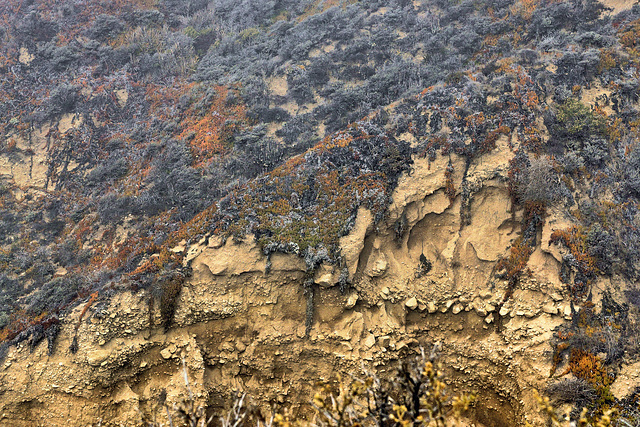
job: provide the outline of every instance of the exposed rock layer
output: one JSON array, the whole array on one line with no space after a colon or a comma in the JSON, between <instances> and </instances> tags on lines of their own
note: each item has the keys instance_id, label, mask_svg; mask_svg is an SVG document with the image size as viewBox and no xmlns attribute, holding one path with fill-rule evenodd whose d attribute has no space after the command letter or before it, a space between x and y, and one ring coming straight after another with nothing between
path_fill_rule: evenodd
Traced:
<instances>
[{"instance_id":1,"label":"exposed rock layer","mask_svg":"<svg viewBox=\"0 0 640 427\"><path fill-rule=\"evenodd\" d=\"M305 336L306 300L302 285L308 276L304 262L292 255L274 254L270 259L271 268L266 272L267 259L251 237L238 244L212 236L185 250L194 273L181 293L173 327L165 334L160 326L159 313L149 314L146 294L123 294L114 298L105 312L82 323L78 331L79 352L72 354L68 350L81 307L68 316L51 357L42 343L31 354L27 346L12 348L0 369L0 425L85 425L103 420L103 425L135 425L142 414L154 413L161 392L166 389L168 402L179 401L185 392L180 359L184 357L194 392L199 399L210 402L214 409L223 407L235 392L246 392L266 410L273 404L289 405L302 417L309 413L306 403L317 379L329 380L342 372L359 373L363 366L378 368L383 376L392 370L395 360L440 342L443 362L456 389L478 392L478 402L472 416L478 424L511 426L538 412L531 391L543 384L550 371L549 344L553 329L572 314L558 275L561 253L547 242L553 228L567 225L560 212L551 212L542 231L540 246L528 262L533 274L525 280L506 303L502 304L507 283L491 278L496 261L505 254L520 231L511 212L505 174L511 151L502 145L496 151L470 164L465 178L474 191L469 203L470 223L460 225L462 197L458 194L452 202L445 195L444 171L450 159L440 157L433 163L417 158L413 172L401 178L385 222L375 225L367 210L360 210L353 232L340 241L353 286L343 294L336 285L340 273L332 266L322 265L315 274L313 323L309 336ZM454 185L459 190L465 169L465 160L453 156ZM433 267L427 274L417 274L423 252Z\"/></svg>"}]
</instances>

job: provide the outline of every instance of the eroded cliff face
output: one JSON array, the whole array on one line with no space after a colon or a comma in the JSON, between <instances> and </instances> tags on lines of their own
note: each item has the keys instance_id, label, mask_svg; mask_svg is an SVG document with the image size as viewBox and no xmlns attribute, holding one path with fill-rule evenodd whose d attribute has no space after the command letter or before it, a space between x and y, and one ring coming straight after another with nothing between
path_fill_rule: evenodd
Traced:
<instances>
[{"instance_id":1,"label":"eroded cliff face","mask_svg":"<svg viewBox=\"0 0 640 427\"><path fill-rule=\"evenodd\" d=\"M511 243L520 234L519 212L511 212L505 172L512 154L505 137L494 151L466 165L464 159L452 155L453 183L458 192L452 201L445 193L445 173L450 158L416 159L413 170L401 178L385 221L375 225L369 211L360 209L354 230L340 242L353 285L343 293L337 285L340 269L324 264L313 273L312 302L302 285L310 278L303 260L293 255L273 254L268 261L251 237L239 244L213 235L190 247L175 247L174 251L184 251L193 273L181 293L173 326L165 333L160 325L158 309L149 314L148 296L143 292L114 295L110 303L79 323L82 306L67 316L51 356L43 342L31 353L27 345L11 348L0 369L0 425L86 425L102 421L103 425L136 425L142 414L156 413L164 389L169 403L178 401L186 394L180 358L185 359L191 386L199 400L209 402L215 410L223 407L236 392L247 392L264 410L281 403L303 417L309 413L308 401L317 380L374 367L383 375L393 370L396 360L439 342L443 365L456 389L478 393L478 401L470 417L479 425L515 425L538 412L532 390L542 387L550 371L549 341L555 328L572 315L569 300L559 279L561 251L548 243L551 232L568 224L561 212L550 212L542 229L539 245L528 262L532 274L524 278L511 297L505 300L507 282L494 278L496 260L508 254ZM78 352L68 351L77 326ZM433 267L427 272L419 261L422 253ZM462 197L460 189L467 187L470 197Z\"/></svg>"},{"instance_id":2,"label":"eroded cliff face","mask_svg":"<svg viewBox=\"0 0 640 427\"><path fill-rule=\"evenodd\" d=\"M416 158L412 171L400 179L383 222L376 223L368 210L360 208L354 229L340 240L344 266L322 265L312 272L301 258L283 253L266 256L252 236L239 243L209 234L193 246L177 245L172 251L184 253L185 265L192 273L180 294L173 323L165 332L159 309L150 306L148 291L118 293L104 299L110 302L81 306L66 315L51 355L44 341L31 350L28 340L11 348L0 364L0 426L63 425L138 425L141 414L164 416L161 402L178 403L186 394L182 363L184 359L192 390L200 402L206 402L214 412L228 406L236 393L247 393L265 412L281 405L302 418L310 416L309 400L319 380L331 380L343 373L358 375L364 369L374 369L382 376L390 374L401 359L437 345L441 353L441 361L454 390L475 392L478 398L469 420L476 425L520 425L527 419L536 425L538 409L532 391L545 388L551 369L551 340L554 330L577 312L559 278L564 249L550 243L551 233L572 225L562 208L548 209L525 271L512 294L497 268L498 261L508 256L512 243L521 235L522 211L512 211L506 173L515 150L501 131L495 149L470 161L454 155L429 160ZM65 134L83 121L99 124L95 115L64 114L49 130L34 128L27 140L11 132L5 137L15 145L0 151L0 174L17 203L46 193L49 171L49 131ZM623 366L610 390L620 399L640 383L638 362ZM615 94L598 82L573 88L585 104L594 106L600 97L613 98ZM595 304L607 287L620 302L626 285L621 279L598 277L593 286ZM289 92L287 78L280 76L267 82L272 94L284 100ZM127 219L113 228L114 242L125 242L128 233ZM631 7L631 0L604 1L617 12ZM293 116L304 109L291 100L279 106ZM129 94L123 90L114 90L116 104L125 108ZM549 135L536 107L540 137L547 144ZM309 53L309 57L336 49L336 41ZM82 244L88 247L105 235L104 227ZM22 47L19 62L27 66L34 57ZM71 172L77 167L69 157L57 166ZM346 268L350 284L346 289L338 284ZM559 66L545 60L547 70L554 75ZM607 104L601 110L613 118L614 110ZM273 137L279 125L269 124L268 133ZM66 270L60 267L54 276L65 279ZM498 108L495 97L489 95L486 102ZM318 137L325 133L325 123L318 125ZM373 15L384 15L388 8L382 8ZM69 350L76 339L78 352ZM405 138L417 142L409 131Z\"/></svg>"}]
</instances>

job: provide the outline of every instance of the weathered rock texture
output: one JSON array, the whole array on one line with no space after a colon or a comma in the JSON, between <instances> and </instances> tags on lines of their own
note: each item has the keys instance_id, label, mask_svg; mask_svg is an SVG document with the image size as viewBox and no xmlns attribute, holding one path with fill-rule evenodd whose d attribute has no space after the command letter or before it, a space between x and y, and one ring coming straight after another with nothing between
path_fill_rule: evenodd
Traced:
<instances>
[{"instance_id":1,"label":"weathered rock texture","mask_svg":"<svg viewBox=\"0 0 640 427\"><path fill-rule=\"evenodd\" d=\"M199 400L211 402L213 409L224 407L236 392L247 392L264 410L281 403L303 417L310 413L307 403L317 380L329 380L344 372L357 373L364 367L378 369L383 376L392 370L396 360L440 342L443 363L456 389L477 392L478 400L472 416L477 424L512 427L538 411L531 391L542 386L550 371L549 342L553 330L572 313L558 276L560 253L547 243L552 229L567 225L560 212L551 212L542 231L541 244L528 262L532 272L504 305L505 282L492 279L492 269L519 233L518 212L511 213L505 174L511 152L502 140L501 147L468 165L465 184L474 191L468 201L458 194L452 203L445 194L444 171L450 159L439 157L433 163L417 158L413 172L401 178L385 222L375 225L368 211L360 210L353 232L340 241L353 286L344 293L336 285L340 274L333 266L323 265L314 276L313 320L309 336L304 336L308 300L302 285L308 277L303 260L291 255L273 254L267 271L267 260L251 237L238 244L212 236L185 250L193 273L180 296L174 324L166 334L160 326L159 312L150 313L145 292L119 294L100 315L86 316L78 330L78 353L68 351L82 306L67 317L51 357L42 343L32 353L27 346L12 348L0 368L0 426L70 426L94 424L111 425L136 425L142 414L155 413L164 389L169 403L178 401L186 394L180 360L184 357L192 388ZM461 189L465 160L452 156L455 188ZM422 252L433 266L427 274L418 274ZM470 219L461 225L461 204Z\"/></svg>"}]
</instances>

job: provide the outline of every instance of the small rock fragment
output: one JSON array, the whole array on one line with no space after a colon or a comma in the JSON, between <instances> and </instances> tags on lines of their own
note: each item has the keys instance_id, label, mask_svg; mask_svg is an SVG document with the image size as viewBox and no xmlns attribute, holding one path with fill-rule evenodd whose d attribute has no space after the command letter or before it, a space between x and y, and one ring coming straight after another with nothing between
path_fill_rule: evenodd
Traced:
<instances>
[{"instance_id":1,"label":"small rock fragment","mask_svg":"<svg viewBox=\"0 0 640 427\"><path fill-rule=\"evenodd\" d=\"M160 351L161 356L165 359L167 359L171 358L173 353L170 348L171 347L168 347Z\"/></svg>"},{"instance_id":2,"label":"small rock fragment","mask_svg":"<svg viewBox=\"0 0 640 427\"><path fill-rule=\"evenodd\" d=\"M558 302L563 300L563 297L557 293L553 292L550 296L555 302Z\"/></svg>"},{"instance_id":3,"label":"small rock fragment","mask_svg":"<svg viewBox=\"0 0 640 427\"><path fill-rule=\"evenodd\" d=\"M391 341L391 338L387 335L386 335L378 338L378 343L382 348L386 348L390 345Z\"/></svg>"},{"instance_id":4,"label":"small rock fragment","mask_svg":"<svg viewBox=\"0 0 640 427\"><path fill-rule=\"evenodd\" d=\"M364 344L365 348L369 349L375 345L375 336L372 334L368 334L366 338L365 339Z\"/></svg>"},{"instance_id":5,"label":"small rock fragment","mask_svg":"<svg viewBox=\"0 0 640 427\"><path fill-rule=\"evenodd\" d=\"M345 304L345 307L348 309L352 309L356 304L359 298L357 292L353 292L351 293L350 293Z\"/></svg>"},{"instance_id":6,"label":"small rock fragment","mask_svg":"<svg viewBox=\"0 0 640 427\"><path fill-rule=\"evenodd\" d=\"M222 247L224 243L224 237L220 235L215 235L217 236L212 236L209 238L207 246L210 248L216 249Z\"/></svg>"},{"instance_id":7,"label":"small rock fragment","mask_svg":"<svg viewBox=\"0 0 640 427\"><path fill-rule=\"evenodd\" d=\"M452 300L448 300L443 307L440 308L440 312L442 313L446 313L449 309L454 303L456 301Z\"/></svg>"},{"instance_id":8,"label":"small rock fragment","mask_svg":"<svg viewBox=\"0 0 640 427\"><path fill-rule=\"evenodd\" d=\"M185 251L185 246L183 245L179 245L170 249L171 252L177 253L181 253Z\"/></svg>"},{"instance_id":9,"label":"small rock fragment","mask_svg":"<svg viewBox=\"0 0 640 427\"><path fill-rule=\"evenodd\" d=\"M437 306L435 302L434 301L430 301L427 306L428 313L432 314L436 312L437 310Z\"/></svg>"},{"instance_id":10,"label":"small rock fragment","mask_svg":"<svg viewBox=\"0 0 640 427\"><path fill-rule=\"evenodd\" d=\"M477 307L479 306L475 307L476 314L481 317L483 317L487 316L487 311L482 307Z\"/></svg>"},{"instance_id":11,"label":"small rock fragment","mask_svg":"<svg viewBox=\"0 0 640 427\"><path fill-rule=\"evenodd\" d=\"M491 298L493 294L491 290L487 289L480 291L480 297L483 299L487 299Z\"/></svg>"},{"instance_id":12,"label":"small rock fragment","mask_svg":"<svg viewBox=\"0 0 640 427\"><path fill-rule=\"evenodd\" d=\"M378 277L383 275L387 271L388 267L388 263L384 254L385 253L380 253L380 254L373 264L373 266L367 274L371 277Z\"/></svg>"},{"instance_id":13,"label":"small rock fragment","mask_svg":"<svg viewBox=\"0 0 640 427\"><path fill-rule=\"evenodd\" d=\"M418 307L418 303L416 298L415 297L411 297L405 302L405 306L410 309L413 310L414 310Z\"/></svg>"},{"instance_id":14,"label":"small rock fragment","mask_svg":"<svg viewBox=\"0 0 640 427\"><path fill-rule=\"evenodd\" d=\"M314 278L314 282L321 287L328 288L333 286L337 283L334 279L334 267L330 265L326 264L322 264L317 270Z\"/></svg>"}]
</instances>

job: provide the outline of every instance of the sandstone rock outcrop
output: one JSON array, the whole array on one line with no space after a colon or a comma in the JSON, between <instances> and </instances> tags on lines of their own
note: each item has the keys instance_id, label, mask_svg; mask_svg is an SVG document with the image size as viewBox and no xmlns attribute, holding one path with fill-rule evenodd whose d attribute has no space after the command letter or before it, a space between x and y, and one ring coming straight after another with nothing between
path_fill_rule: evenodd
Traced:
<instances>
[{"instance_id":1,"label":"sandstone rock outcrop","mask_svg":"<svg viewBox=\"0 0 640 427\"><path fill-rule=\"evenodd\" d=\"M364 365L391 369L396 359L438 342L442 345L442 359L458 389L481 391L474 418L485 425L513 425L522 415L536 412L531 390L543 383L551 367L545 355L553 329L564 321L566 303L556 274L558 260L544 240L556 220L552 215L543 234L543 251L530 259L533 276L523 282L509 301L500 305L507 285L491 275L496 259L505 255L518 232L512 221L504 173L509 156L499 155L471 165L465 178L477 188L469 201L470 223L460 226L461 195L451 203L443 194L445 157L431 163L418 159L412 174L402 177L385 222L374 227L369 212L361 210L352 233L341 240L353 288L344 295L336 285L334 266L322 266L316 273L313 318L309 336L305 336L306 300L302 285L307 274L304 262L294 255L272 254L270 272L265 271L267 260L251 237L240 244L204 238L196 247L185 248L193 273L180 296L174 324L166 334L160 327L159 313L150 313L144 292L116 295L107 308L81 324L78 333L79 352L72 354L68 351L79 309L69 315L51 357L42 343L31 354L27 347L12 348L0 369L0 425L24 426L46 421L51 425L81 425L103 419L112 425L134 425L140 413L152 413L163 389L169 402L178 401L185 391L180 359L184 358L192 387L198 399L222 407L235 392L247 392L265 409L278 402L290 402L301 417L310 410L303 402L312 390L315 378L329 378L345 371L357 373ZM433 264L430 272L423 276L416 274L421 253ZM465 162L454 159L456 189L460 188ZM404 217L406 231L398 236L393 225Z\"/></svg>"}]
</instances>

